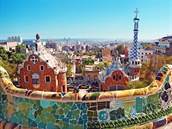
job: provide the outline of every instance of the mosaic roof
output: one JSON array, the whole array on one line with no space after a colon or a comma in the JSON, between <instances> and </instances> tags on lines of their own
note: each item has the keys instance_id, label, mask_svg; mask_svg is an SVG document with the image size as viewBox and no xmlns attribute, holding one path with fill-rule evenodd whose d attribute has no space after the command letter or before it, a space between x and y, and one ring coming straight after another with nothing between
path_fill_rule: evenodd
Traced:
<instances>
[{"instance_id":1,"label":"mosaic roof","mask_svg":"<svg viewBox=\"0 0 172 129\"><path fill-rule=\"evenodd\" d=\"M39 41L37 42L38 46L38 48L37 52L34 48L33 53L37 55L38 55L38 57L42 60L47 63L47 65L53 69L55 69L53 70L57 73L62 72L66 72L67 70L66 66L61 62L61 60L53 56L49 53L47 52L44 46L43 46L41 41Z\"/></svg>"},{"instance_id":2,"label":"mosaic roof","mask_svg":"<svg viewBox=\"0 0 172 129\"><path fill-rule=\"evenodd\" d=\"M120 70L124 73L123 74L125 74L124 71L124 69L122 65L119 57L115 58L114 58L111 64L108 68L105 68L105 70L101 72L100 71L99 78L100 80L104 82L108 76L112 76L110 75L116 70Z\"/></svg>"}]
</instances>

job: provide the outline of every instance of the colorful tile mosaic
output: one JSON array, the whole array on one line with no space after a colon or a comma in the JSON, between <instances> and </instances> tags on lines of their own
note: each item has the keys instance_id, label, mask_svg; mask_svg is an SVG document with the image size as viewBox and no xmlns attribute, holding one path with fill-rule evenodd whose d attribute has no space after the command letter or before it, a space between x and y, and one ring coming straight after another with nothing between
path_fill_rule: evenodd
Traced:
<instances>
[{"instance_id":1,"label":"colorful tile mosaic","mask_svg":"<svg viewBox=\"0 0 172 129\"><path fill-rule=\"evenodd\" d=\"M82 95L74 93L67 93L63 94L58 92L49 92L33 91L29 91L25 89L16 88L11 82L6 71L1 67L0 68L0 123L5 127L4 123L15 123L6 125L9 127L21 125L26 127L30 127L53 129L64 129L68 128L73 129L77 129L98 128L96 129L105 128L123 128L132 127L139 128L143 127L152 128L157 128L171 122L172 120L172 110L171 103L172 97L171 93L172 89L172 65L167 65L162 67L155 79L149 86L145 88L120 91L99 92L87 93L83 98Z\"/></svg>"}]
</instances>

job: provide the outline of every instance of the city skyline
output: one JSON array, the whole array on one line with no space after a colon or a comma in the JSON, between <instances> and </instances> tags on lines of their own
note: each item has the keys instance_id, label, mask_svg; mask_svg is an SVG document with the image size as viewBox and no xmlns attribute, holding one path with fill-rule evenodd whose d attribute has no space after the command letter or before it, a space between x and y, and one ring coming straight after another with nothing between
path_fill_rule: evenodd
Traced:
<instances>
[{"instance_id":1,"label":"city skyline","mask_svg":"<svg viewBox=\"0 0 172 129\"><path fill-rule=\"evenodd\" d=\"M157 39L168 35L172 35L172 0L155 0L151 1L145 0L140 2L133 0L114 1L110 0L107 1L103 0L98 1L96 0L87 0L82 1L76 0L71 1L67 0L64 1L60 0L54 1L56 0L42 0L44 1L36 0L37 1L29 0L19 0L15 1L9 0L0 0L0 7L1 5L0 14L0 39L6 39L10 36L20 36L25 39L32 39L35 37L35 33L39 33L41 36L41 38L48 39L55 39L67 37L76 38L95 38L118 39L122 38L125 39L133 39L133 26L134 24L133 19L135 16L134 12L137 7L139 11L138 17L140 18L139 27L139 39L142 40L153 39Z\"/></svg>"}]
</instances>

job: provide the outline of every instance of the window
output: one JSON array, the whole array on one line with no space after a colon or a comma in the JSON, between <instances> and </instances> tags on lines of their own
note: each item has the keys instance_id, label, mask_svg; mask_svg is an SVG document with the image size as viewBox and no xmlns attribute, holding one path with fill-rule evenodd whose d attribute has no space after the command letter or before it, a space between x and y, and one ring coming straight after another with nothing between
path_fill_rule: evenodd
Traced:
<instances>
[{"instance_id":1,"label":"window","mask_svg":"<svg viewBox=\"0 0 172 129\"><path fill-rule=\"evenodd\" d=\"M123 90L126 89L122 86L117 86L117 90Z\"/></svg>"},{"instance_id":2,"label":"window","mask_svg":"<svg viewBox=\"0 0 172 129\"><path fill-rule=\"evenodd\" d=\"M24 81L27 82L29 81L28 76L24 76Z\"/></svg>"},{"instance_id":3,"label":"window","mask_svg":"<svg viewBox=\"0 0 172 129\"><path fill-rule=\"evenodd\" d=\"M31 69L30 65L28 65L27 68L28 71L32 70Z\"/></svg>"},{"instance_id":4,"label":"window","mask_svg":"<svg viewBox=\"0 0 172 129\"><path fill-rule=\"evenodd\" d=\"M64 85L62 86L63 92L65 92L65 86Z\"/></svg>"},{"instance_id":5,"label":"window","mask_svg":"<svg viewBox=\"0 0 172 129\"><path fill-rule=\"evenodd\" d=\"M38 58L34 56L30 59L34 64L38 62Z\"/></svg>"},{"instance_id":6,"label":"window","mask_svg":"<svg viewBox=\"0 0 172 129\"><path fill-rule=\"evenodd\" d=\"M44 71L44 66L42 64L40 67L40 71Z\"/></svg>"},{"instance_id":7,"label":"window","mask_svg":"<svg viewBox=\"0 0 172 129\"><path fill-rule=\"evenodd\" d=\"M119 80L121 80L121 75L119 75Z\"/></svg>"},{"instance_id":8,"label":"window","mask_svg":"<svg viewBox=\"0 0 172 129\"><path fill-rule=\"evenodd\" d=\"M46 76L45 79L46 83L50 83L51 81L50 76Z\"/></svg>"},{"instance_id":9,"label":"window","mask_svg":"<svg viewBox=\"0 0 172 129\"><path fill-rule=\"evenodd\" d=\"M118 73L116 76L116 81L120 80L119 79Z\"/></svg>"},{"instance_id":10,"label":"window","mask_svg":"<svg viewBox=\"0 0 172 129\"><path fill-rule=\"evenodd\" d=\"M116 76L114 74L113 79L116 80Z\"/></svg>"},{"instance_id":11,"label":"window","mask_svg":"<svg viewBox=\"0 0 172 129\"><path fill-rule=\"evenodd\" d=\"M35 84L40 84L40 79L38 74L37 73L33 73L35 74L32 74L32 83Z\"/></svg>"}]
</instances>

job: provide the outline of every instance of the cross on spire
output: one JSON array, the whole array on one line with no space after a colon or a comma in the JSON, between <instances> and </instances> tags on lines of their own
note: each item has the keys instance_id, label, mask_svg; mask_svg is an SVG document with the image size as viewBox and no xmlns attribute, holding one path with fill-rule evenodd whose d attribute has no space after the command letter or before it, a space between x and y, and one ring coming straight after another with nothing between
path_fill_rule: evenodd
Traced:
<instances>
[{"instance_id":1,"label":"cross on spire","mask_svg":"<svg viewBox=\"0 0 172 129\"><path fill-rule=\"evenodd\" d=\"M35 64L38 60L38 57L37 59L34 55L33 58L29 59Z\"/></svg>"},{"instance_id":2,"label":"cross on spire","mask_svg":"<svg viewBox=\"0 0 172 129\"><path fill-rule=\"evenodd\" d=\"M137 16L137 15L139 12L137 7L136 10L133 12L136 13L136 18Z\"/></svg>"}]
</instances>

